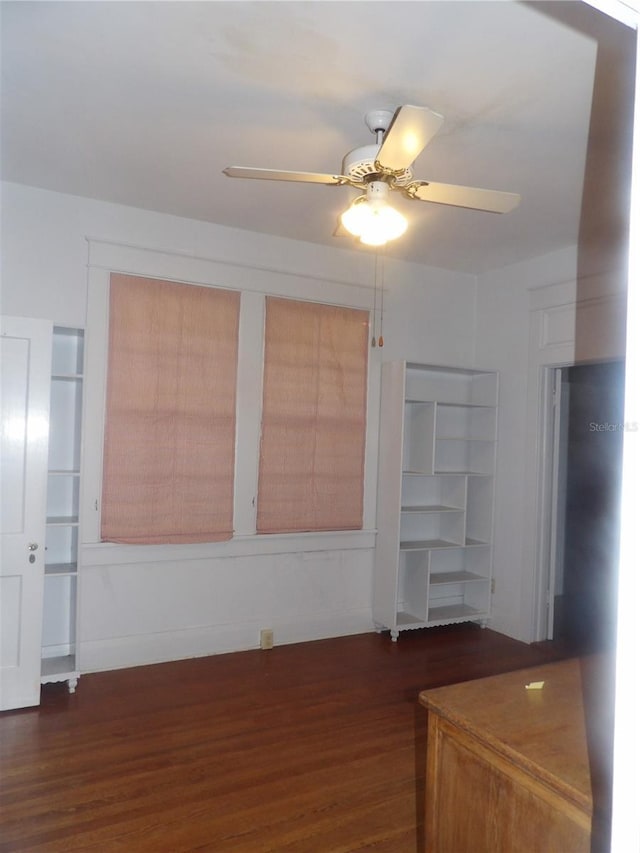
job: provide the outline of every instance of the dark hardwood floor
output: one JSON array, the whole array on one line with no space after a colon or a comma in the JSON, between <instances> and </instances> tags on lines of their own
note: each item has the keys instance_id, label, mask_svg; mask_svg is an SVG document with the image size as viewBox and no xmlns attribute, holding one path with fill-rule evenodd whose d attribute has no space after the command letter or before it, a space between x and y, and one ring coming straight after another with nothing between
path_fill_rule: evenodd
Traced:
<instances>
[{"instance_id":1,"label":"dark hardwood floor","mask_svg":"<svg viewBox=\"0 0 640 853\"><path fill-rule=\"evenodd\" d=\"M338 853L355 850L400 853L421 852L426 718L416 696L426 688L518 669L564 656L551 645L527 646L488 630L468 625L404 633L397 644L375 633L82 676L76 695L68 695L65 685L47 685L39 708L0 714L0 851L206 851Z\"/></svg>"}]
</instances>

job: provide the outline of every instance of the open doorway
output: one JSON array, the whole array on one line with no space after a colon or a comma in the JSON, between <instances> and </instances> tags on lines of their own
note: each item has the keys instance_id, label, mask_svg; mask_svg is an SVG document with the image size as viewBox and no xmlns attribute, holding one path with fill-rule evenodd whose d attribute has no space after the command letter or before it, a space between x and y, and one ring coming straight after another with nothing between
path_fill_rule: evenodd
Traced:
<instances>
[{"instance_id":1,"label":"open doorway","mask_svg":"<svg viewBox=\"0 0 640 853\"><path fill-rule=\"evenodd\" d=\"M553 368L554 453L552 482L553 528L550 553L548 637L565 644L572 653L581 654L614 648L615 626L623 433L635 425L624 425L624 364L621 360Z\"/></svg>"}]
</instances>

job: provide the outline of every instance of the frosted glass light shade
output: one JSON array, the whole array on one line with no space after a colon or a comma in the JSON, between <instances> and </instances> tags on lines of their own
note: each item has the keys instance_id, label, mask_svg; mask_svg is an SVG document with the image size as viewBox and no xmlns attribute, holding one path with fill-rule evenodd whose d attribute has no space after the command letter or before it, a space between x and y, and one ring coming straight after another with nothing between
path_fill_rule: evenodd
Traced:
<instances>
[{"instance_id":1,"label":"frosted glass light shade","mask_svg":"<svg viewBox=\"0 0 640 853\"><path fill-rule=\"evenodd\" d=\"M400 236L406 231L407 221L404 216L385 202L376 200L372 201L361 195L341 216L341 221L344 227L353 235L359 237L361 242L368 245L381 245Z\"/></svg>"}]
</instances>

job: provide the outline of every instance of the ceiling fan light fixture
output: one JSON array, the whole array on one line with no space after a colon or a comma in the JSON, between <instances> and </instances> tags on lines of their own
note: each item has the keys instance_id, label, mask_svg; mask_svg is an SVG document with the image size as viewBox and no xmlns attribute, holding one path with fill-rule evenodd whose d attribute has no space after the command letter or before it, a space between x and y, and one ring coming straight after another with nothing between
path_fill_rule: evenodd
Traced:
<instances>
[{"instance_id":1,"label":"ceiling fan light fixture","mask_svg":"<svg viewBox=\"0 0 640 853\"><path fill-rule=\"evenodd\" d=\"M360 237L364 230L370 215L369 207L367 201L366 195L362 195L357 197L349 207L341 215L341 221L346 230L354 236Z\"/></svg>"},{"instance_id":2,"label":"ceiling fan light fixture","mask_svg":"<svg viewBox=\"0 0 640 853\"><path fill-rule=\"evenodd\" d=\"M360 235L360 242L367 245L382 245L401 236L407 230L407 219L394 208L388 205L372 207L370 219Z\"/></svg>"},{"instance_id":3,"label":"ceiling fan light fixture","mask_svg":"<svg viewBox=\"0 0 640 853\"><path fill-rule=\"evenodd\" d=\"M376 246L383 245L387 242L398 238L406 231L408 223L405 217L398 211L387 203L386 198L389 188L384 185L386 193L370 186L366 195L359 196L341 216L341 222L348 232L359 238L363 244Z\"/></svg>"}]
</instances>

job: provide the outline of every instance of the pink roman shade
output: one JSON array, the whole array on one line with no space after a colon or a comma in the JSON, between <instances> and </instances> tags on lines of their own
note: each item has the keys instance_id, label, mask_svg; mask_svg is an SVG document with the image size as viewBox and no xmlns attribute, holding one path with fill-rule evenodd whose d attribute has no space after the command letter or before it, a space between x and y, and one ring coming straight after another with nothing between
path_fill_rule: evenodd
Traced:
<instances>
[{"instance_id":1,"label":"pink roman shade","mask_svg":"<svg viewBox=\"0 0 640 853\"><path fill-rule=\"evenodd\" d=\"M232 537L239 293L219 289L123 275L111 275L108 365L101 536L104 541L145 544L214 542Z\"/></svg>"},{"instance_id":2,"label":"pink roman shade","mask_svg":"<svg viewBox=\"0 0 640 853\"><path fill-rule=\"evenodd\" d=\"M358 529L362 527L368 343L368 313L364 311L269 297L266 301L263 416L259 477L257 527L258 533Z\"/></svg>"}]
</instances>

